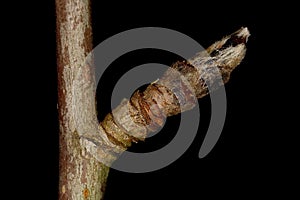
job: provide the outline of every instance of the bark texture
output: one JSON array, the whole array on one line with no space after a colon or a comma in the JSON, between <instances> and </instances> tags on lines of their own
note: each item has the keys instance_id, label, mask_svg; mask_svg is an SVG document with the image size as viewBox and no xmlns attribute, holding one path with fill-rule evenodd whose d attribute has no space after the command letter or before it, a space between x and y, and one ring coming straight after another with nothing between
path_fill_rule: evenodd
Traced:
<instances>
[{"instance_id":1,"label":"bark texture","mask_svg":"<svg viewBox=\"0 0 300 200\"><path fill-rule=\"evenodd\" d=\"M103 140L97 140L96 136L88 135L84 136L89 143L85 142L87 149L101 162L109 166L114 160L134 142L145 139L148 133L155 131L163 125L166 117L174 115L192 109L196 104L197 98L200 98L217 89L222 85L229 81L231 72L238 66L245 56L247 39L250 35L247 28L241 28L241 29L213 44L204 52L199 53L189 60L176 62L164 73L163 77L152 83L143 91L136 91L129 100L125 99L121 102L119 106L106 116L100 124L101 135L106 136L113 145L107 143L103 146ZM103 147L108 156L103 157Z\"/></svg>"},{"instance_id":2,"label":"bark texture","mask_svg":"<svg viewBox=\"0 0 300 200\"><path fill-rule=\"evenodd\" d=\"M59 139L60 145L60 162L59 171L60 175L59 182L59 200L76 200L93 199L97 200L102 199L108 172L108 167L104 165L91 156L80 143L80 136L86 132L92 132L96 134L100 134L95 107L95 100L94 96L95 84L93 74L90 66L84 64L87 55L92 49L92 35L90 17L90 4L89 0L56 0L57 30L57 44L58 86L59 100L58 104L60 125L60 135Z\"/></svg>"},{"instance_id":3,"label":"bark texture","mask_svg":"<svg viewBox=\"0 0 300 200\"><path fill-rule=\"evenodd\" d=\"M92 32L90 18L90 0L56 0L57 28L57 42L58 86L59 100L58 104L60 125L60 161L59 200L78 200L91 199L98 200L103 198L106 180L111 163L134 142L145 139L147 133L154 131L162 125L166 117L180 113L193 108L197 100L227 82L233 69L241 62L245 55L246 49L245 44L249 35L247 28L243 28L210 46L206 52L201 52L191 59L174 63L161 78L151 84L143 91L136 91L130 99L124 99L117 108L107 115L100 125L97 119L95 96L96 87L94 77L93 66L86 63L86 58L92 49Z\"/></svg>"}]
</instances>

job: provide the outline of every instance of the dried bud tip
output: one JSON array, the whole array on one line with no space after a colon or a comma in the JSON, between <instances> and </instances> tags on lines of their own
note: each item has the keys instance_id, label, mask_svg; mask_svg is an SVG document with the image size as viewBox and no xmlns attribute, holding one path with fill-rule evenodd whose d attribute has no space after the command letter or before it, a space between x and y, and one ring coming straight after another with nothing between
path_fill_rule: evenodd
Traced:
<instances>
[{"instance_id":1,"label":"dried bud tip","mask_svg":"<svg viewBox=\"0 0 300 200\"><path fill-rule=\"evenodd\" d=\"M237 31L231 35L230 34L230 38L235 39L236 44L232 45L235 46L239 44L244 43L244 44L247 43L248 39L248 38L250 35L250 33L247 27L243 28L245 27L243 27L241 28Z\"/></svg>"},{"instance_id":2,"label":"dried bud tip","mask_svg":"<svg viewBox=\"0 0 300 200\"><path fill-rule=\"evenodd\" d=\"M221 40L208 47L206 51L207 51L208 55L213 57L217 55L222 51L228 48L237 46L241 44L245 45L247 42L250 35L250 33L247 27L242 27L237 31L225 37Z\"/></svg>"}]
</instances>

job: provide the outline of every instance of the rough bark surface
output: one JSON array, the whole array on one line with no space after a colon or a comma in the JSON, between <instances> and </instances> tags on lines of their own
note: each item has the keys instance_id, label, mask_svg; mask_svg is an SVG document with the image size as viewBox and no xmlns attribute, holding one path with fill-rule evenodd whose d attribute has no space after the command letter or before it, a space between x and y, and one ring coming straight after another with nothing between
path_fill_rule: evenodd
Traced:
<instances>
[{"instance_id":1,"label":"rough bark surface","mask_svg":"<svg viewBox=\"0 0 300 200\"><path fill-rule=\"evenodd\" d=\"M109 166L112 162L134 142L145 139L148 133L155 131L163 125L166 117L174 115L192 109L196 104L197 98L200 98L217 89L222 85L229 81L231 72L238 66L245 56L247 39L250 35L247 28L241 28L241 29L213 44L204 52L199 53L189 60L175 62L164 74L161 78L151 84L143 91L137 90L130 99L123 99L119 106L106 116L99 126L101 131L100 137L92 134L83 136L85 140L83 143L90 153L101 162ZM105 137L109 139L110 143L103 143ZM107 156L103 156L106 152ZM105 153L102 153L105 148Z\"/></svg>"},{"instance_id":2,"label":"rough bark surface","mask_svg":"<svg viewBox=\"0 0 300 200\"><path fill-rule=\"evenodd\" d=\"M87 55L92 49L92 36L90 18L90 4L89 0L56 0L57 30L58 84L59 100L58 104L59 108L60 132L59 143L60 141L60 162L59 171L60 175L59 182L59 200L76 200L93 199L97 200L102 199L108 172L108 167L104 165L91 156L80 143L79 137L86 132L100 133L96 114L94 93L95 85L91 67L83 64Z\"/></svg>"}]
</instances>

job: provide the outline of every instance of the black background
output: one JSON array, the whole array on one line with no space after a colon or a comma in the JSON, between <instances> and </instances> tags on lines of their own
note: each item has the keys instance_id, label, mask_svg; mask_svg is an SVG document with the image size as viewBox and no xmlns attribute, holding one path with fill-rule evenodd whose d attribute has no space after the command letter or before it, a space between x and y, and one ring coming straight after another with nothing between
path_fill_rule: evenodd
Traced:
<instances>
[{"instance_id":1,"label":"black background","mask_svg":"<svg viewBox=\"0 0 300 200\"><path fill-rule=\"evenodd\" d=\"M227 117L221 137L212 151L203 159L198 159L198 153L209 123L210 105L209 96L199 100L201 115L199 133L190 148L176 161L165 168L151 173L137 174L121 172L112 169L108 179L105 199L170 199L174 197L186 199L212 198L221 195L222 198L233 198L242 199L246 197L256 198L292 194L283 188L291 176L285 167L290 166L285 153L281 149L281 143L285 143L285 137L277 134L281 120L275 119L281 109L272 103L270 96L278 97L277 92L283 90L282 85L273 81L278 79L272 72L265 61L266 52L275 51L275 49L266 51L270 42L268 31L278 30L269 24L273 18L261 14L264 9L258 4L247 5L228 2L222 4L215 2L194 4L181 2L166 6L159 3L145 2L132 5L106 5L102 2L93 0L93 23L94 45L115 34L133 28L150 26L167 28L179 31L193 38L205 47L245 25L249 28L251 35L248 42L248 49L245 59L233 73L229 82L226 86L227 100ZM19 161L14 165L25 178L20 178L19 186L25 189L22 195L34 199L57 199L58 187L58 138L56 52L55 39L55 6L53 1L41 1L34 4L34 8L28 9L15 24L20 26L14 39L18 44L21 54L22 67L18 68L22 77L23 71L30 74L17 87L19 91L27 91L18 93L16 99L18 106L27 110L17 115L18 121L26 121L22 127L28 133L19 135L17 143L22 148L21 158L26 156L26 161ZM124 55L113 63L103 78L98 88L104 96L97 96L99 117L100 121L110 109L109 98L112 87L120 76L133 67L143 63L156 62L171 64L177 56L166 52L155 50L143 50ZM163 131L154 137L140 144L134 145L130 150L140 152L160 148L167 144L174 136L180 116L169 118ZM283 133L289 132L287 127ZM121 11L115 9L120 6ZM29 185L28 180L34 183ZM26 28L21 28L24 23Z\"/></svg>"}]
</instances>

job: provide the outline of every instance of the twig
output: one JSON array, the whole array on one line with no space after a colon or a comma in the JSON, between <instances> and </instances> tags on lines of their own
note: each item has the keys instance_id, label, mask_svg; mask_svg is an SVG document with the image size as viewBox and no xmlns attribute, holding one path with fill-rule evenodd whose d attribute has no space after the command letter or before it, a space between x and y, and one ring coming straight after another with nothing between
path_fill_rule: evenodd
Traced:
<instances>
[{"instance_id":1,"label":"twig","mask_svg":"<svg viewBox=\"0 0 300 200\"><path fill-rule=\"evenodd\" d=\"M179 61L173 64L158 81L152 83L143 91L136 91L129 100L125 98L118 107L108 114L100 124L99 128L101 135L89 134L83 136L83 145L101 162L109 165L124 151L134 142L138 142L140 140L144 140L148 133L156 130L163 125L165 118L192 109L195 105L197 98L201 98L225 83L229 81L231 72L238 66L245 56L247 39L250 35L247 28L242 28L232 34L227 36L208 47L206 51L198 53L196 56L186 61Z\"/></svg>"}]
</instances>

